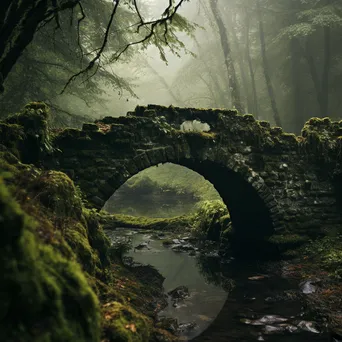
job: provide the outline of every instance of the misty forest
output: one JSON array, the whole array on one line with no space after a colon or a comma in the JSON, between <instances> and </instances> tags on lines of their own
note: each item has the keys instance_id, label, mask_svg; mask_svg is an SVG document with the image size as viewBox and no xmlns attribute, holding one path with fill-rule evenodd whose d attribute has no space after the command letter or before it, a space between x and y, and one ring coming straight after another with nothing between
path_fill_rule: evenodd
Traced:
<instances>
[{"instance_id":1,"label":"misty forest","mask_svg":"<svg viewBox=\"0 0 342 342\"><path fill-rule=\"evenodd\" d=\"M197 341L342 342L342 0L0 0L0 342L148 342Z\"/></svg>"}]
</instances>

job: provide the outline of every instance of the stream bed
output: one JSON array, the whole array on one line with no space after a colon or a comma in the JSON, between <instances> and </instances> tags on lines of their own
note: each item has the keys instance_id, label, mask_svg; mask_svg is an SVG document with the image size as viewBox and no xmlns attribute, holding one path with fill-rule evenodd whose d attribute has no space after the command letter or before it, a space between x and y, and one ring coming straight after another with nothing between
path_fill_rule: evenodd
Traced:
<instances>
[{"instance_id":1,"label":"stream bed","mask_svg":"<svg viewBox=\"0 0 342 342\"><path fill-rule=\"evenodd\" d=\"M223 261L214 253L209 253L202 255L196 247L192 248L187 240L186 234L169 237L175 244L167 246L163 244L168 235L163 233L159 236L150 232L128 229L119 229L106 232L112 240L125 237L131 239L133 248L125 255L138 263L148 264L156 268L165 278L163 285L168 298L168 306L158 313L160 318L167 317L177 320L179 327L179 338L183 341L227 341L232 342L257 341L284 342L329 341L328 333L306 314L299 296L299 287L295 280L280 276L278 272L272 271L276 265L268 264L255 261L241 261L229 258ZM187 251L179 251L178 246L189 247ZM176 292L181 295L175 297Z\"/></svg>"}]
</instances>

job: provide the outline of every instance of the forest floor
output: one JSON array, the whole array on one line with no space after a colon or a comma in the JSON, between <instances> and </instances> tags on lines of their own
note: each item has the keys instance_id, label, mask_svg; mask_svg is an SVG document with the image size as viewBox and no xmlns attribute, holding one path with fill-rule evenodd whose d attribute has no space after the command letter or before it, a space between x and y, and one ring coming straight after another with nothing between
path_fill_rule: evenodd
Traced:
<instances>
[{"instance_id":1,"label":"forest floor","mask_svg":"<svg viewBox=\"0 0 342 342\"><path fill-rule=\"evenodd\" d=\"M300 256L288 261L284 261L281 270L283 276L296 279L305 287L309 293L303 294L304 301L307 305L307 309L330 329L338 334L342 334L342 235L328 236L314 241L301 247L298 252Z\"/></svg>"}]
</instances>

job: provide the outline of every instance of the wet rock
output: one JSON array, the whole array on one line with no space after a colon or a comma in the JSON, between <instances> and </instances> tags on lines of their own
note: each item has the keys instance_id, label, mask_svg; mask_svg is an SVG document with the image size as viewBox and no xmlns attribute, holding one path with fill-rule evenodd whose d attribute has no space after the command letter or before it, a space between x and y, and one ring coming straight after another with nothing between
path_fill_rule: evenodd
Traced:
<instances>
[{"instance_id":1,"label":"wet rock","mask_svg":"<svg viewBox=\"0 0 342 342\"><path fill-rule=\"evenodd\" d=\"M192 251L190 251L189 256L196 256L196 251L194 250Z\"/></svg>"},{"instance_id":2,"label":"wet rock","mask_svg":"<svg viewBox=\"0 0 342 342\"><path fill-rule=\"evenodd\" d=\"M177 244L171 247L171 249L175 251L181 252L194 251L195 249L192 245L188 244L184 245L180 244Z\"/></svg>"},{"instance_id":3,"label":"wet rock","mask_svg":"<svg viewBox=\"0 0 342 342\"><path fill-rule=\"evenodd\" d=\"M181 241L178 239L174 239L171 241L175 244L181 244Z\"/></svg>"},{"instance_id":4,"label":"wet rock","mask_svg":"<svg viewBox=\"0 0 342 342\"><path fill-rule=\"evenodd\" d=\"M191 238L189 236L185 236L180 238L182 239L180 240L187 241Z\"/></svg>"},{"instance_id":5,"label":"wet rock","mask_svg":"<svg viewBox=\"0 0 342 342\"><path fill-rule=\"evenodd\" d=\"M241 321L240 322L244 324L251 325L264 325L264 324L256 320L251 320L247 318L243 318L239 320Z\"/></svg>"},{"instance_id":6,"label":"wet rock","mask_svg":"<svg viewBox=\"0 0 342 342\"><path fill-rule=\"evenodd\" d=\"M197 326L198 325L194 322L186 322L188 323L183 323L179 324L179 328L178 328L180 332L186 332L194 330Z\"/></svg>"},{"instance_id":7,"label":"wet rock","mask_svg":"<svg viewBox=\"0 0 342 342\"><path fill-rule=\"evenodd\" d=\"M162 242L163 246L169 246L173 244L172 240L166 240Z\"/></svg>"},{"instance_id":8,"label":"wet rock","mask_svg":"<svg viewBox=\"0 0 342 342\"><path fill-rule=\"evenodd\" d=\"M301 321L298 323L298 327L303 330L306 331L314 333L320 333L319 329L318 331L317 329L314 322L306 321Z\"/></svg>"},{"instance_id":9,"label":"wet rock","mask_svg":"<svg viewBox=\"0 0 342 342\"><path fill-rule=\"evenodd\" d=\"M168 317L160 317L158 322L156 324L157 327L168 331L173 334L175 334L179 331L179 327L177 319Z\"/></svg>"},{"instance_id":10,"label":"wet rock","mask_svg":"<svg viewBox=\"0 0 342 342\"><path fill-rule=\"evenodd\" d=\"M134 247L134 252L137 248L137 250L145 249L144 248L150 249L148 245L148 242L143 242L138 245Z\"/></svg>"},{"instance_id":11,"label":"wet rock","mask_svg":"<svg viewBox=\"0 0 342 342\"><path fill-rule=\"evenodd\" d=\"M302 293L306 294L310 294L316 292L317 288L314 284L315 284L319 281L308 280L308 281L303 282L299 284L300 290L301 288Z\"/></svg>"},{"instance_id":12,"label":"wet rock","mask_svg":"<svg viewBox=\"0 0 342 342\"><path fill-rule=\"evenodd\" d=\"M248 280L254 280L252 281L267 279L265 278L269 278L269 276L265 275L260 275L256 276L248 277Z\"/></svg>"},{"instance_id":13,"label":"wet rock","mask_svg":"<svg viewBox=\"0 0 342 342\"><path fill-rule=\"evenodd\" d=\"M185 286L178 286L178 287L168 292L168 294L171 298L172 300L176 300L183 299L189 297L189 291L187 287Z\"/></svg>"},{"instance_id":14,"label":"wet rock","mask_svg":"<svg viewBox=\"0 0 342 342\"><path fill-rule=\"evenodd\" d=\"M264 324L272 324L277 323L284 322L288 321L288 319L277 315L266 315L262 317L258 320L258 321Z\"/></svg>"},{"instance_id":15,"label":"wet rock","mask_svg":"<svg viewBox=\"0 0 342 342\"><path fill-rule=\"evenodd\" d=\"M264 333L267 334L275 334L284 333L285 331L285 327L280 326L276 326L266 325L263 330Z\"/></svg>"},{"instance_id":16,"label":"wet rock","mask_svg":"<svg viewBox=\"0 0 342 342\"><path fill-rule=\"evenodd\" d=\"M291 324L289 324L285 326L285 331L291 333L295 333L299 332L299 328Z\"/></svg>"},{"instance_id":17,"label":"wet rock","mask_svg":"<svg viewBox=\"0 0 342 342\"><path fill-rule=\"evenodd\" d=\"M285 322L289 320L288 319L277 315L267 315L255 320L245 319L239 320L243 323L250 325L268 325L272 324Z\"/></svg>"},{"instance_id":18,"label":"wet rock","mask_svg":"<svg viewBox=\"0 0 342 342\"><path fill-rule=\"evenodd\" d=\"M204 257L209 258L220 258L220 256L218 252L219 251L211 251L204 253Z\"/></svg>"}]
</instances>

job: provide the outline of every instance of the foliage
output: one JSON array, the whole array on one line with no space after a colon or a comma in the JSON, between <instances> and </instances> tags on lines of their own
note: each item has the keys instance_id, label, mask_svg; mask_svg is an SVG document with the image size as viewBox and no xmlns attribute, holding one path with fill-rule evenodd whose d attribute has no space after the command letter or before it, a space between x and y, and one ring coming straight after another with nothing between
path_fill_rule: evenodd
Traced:
<instances>
[{"instance_id":1,"label":"foliage","mask_svg":"<svg viewBox=\"0 0 342 342\"><path fill-rule=\"evenodd\" d=\"M47 102L53 110L49 120L53 126L78 126L92 116L100 116L106 108L104 104L105 100L117 93L120 97L124 92L127 96L136 97L131 85L132 75L119 76L119 63L126 63L138 53L136 46L145 51L151 44L158 47L162 60L166 61L165 48L177 55L187 47L177 39L177 33L191 34L194 29L193 25L177 13L178 8L184 0L167 8L161 17L155 20L143 19L147 6L138 1L118 1L113 3L103 0L96 2L90 0L70 1L56 9L48 20L42 20L41 24L34 34L34 38L13 67L10 76L6 79L5 92L0 99L0 105L3 109L0 116L12 114L29 101L38 100ZM5 20L4 25L12 28L16 23L8 23ZM69 91L62 95L61 91L65 90L66 83ZM38 8L35 9L38 21ZM62 9L72 8L71 12ZM18 50L23 47L18 43ZM4 43L8 44L5 36ZM8 58L4 54L3 59Z\"/></svg>"},{"instance_id":2,"label":"foliage","mask_svg":"<svg viewBox=\"0 0 342 342\"><path fill-rule=\"evenodd\" d=\"M221 231L225 228L221 226L220 222L221 217L228 215L228 211L224 203L218 199L214 201L203 201L198 204L198 209L196 213L192 222L192 233L197 237L204 240L208 239L212 239L219 238Z\"/></svg>"},{"instance_id":3,"label":"foliage","mask_svg":"<svg viewBox=\"0 0 342 342\"><path fill-rule=\"evenodd\" d=\"M265 80L260 32L263 23L263 35L268 63L267 72L274 90L273 102L277 104L283 128L287 131L299 133L305 122L312 116L324 117L329 115L335 119L340 118L340 96L342 81L342 49L338 43L342 28L341 1L310 0L300 1L264 0L252 1L246 0L219 0L218 5L225 25L232 58L235 68L245 112L254 114L258 119L266 119L274 123L272 109L270 105L271 98ZM204 29L196 31L196 57L187 60L181 67L173 84L182 100L188 105L232 108L232 98L227 96L231 90L228 86L230 79L226 74L219 33L213 26L215 19L207 2L200 0L198 21ZM256 10L259 3L260 13Z\"/></svg>"}]
</instances>

